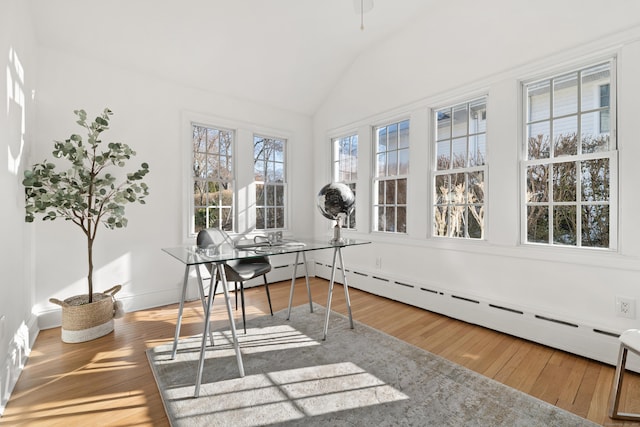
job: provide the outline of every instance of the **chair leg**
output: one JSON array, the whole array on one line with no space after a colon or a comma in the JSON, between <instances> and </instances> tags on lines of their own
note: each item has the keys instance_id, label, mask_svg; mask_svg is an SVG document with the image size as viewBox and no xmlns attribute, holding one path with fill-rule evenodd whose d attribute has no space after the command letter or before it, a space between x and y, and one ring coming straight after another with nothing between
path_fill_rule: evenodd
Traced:
<instances>
[{"instance_id":1,"label":"chair leg","mask_svg":"<svg viewBox=\"0 0 640 427\"><path fill-rule=\"evenodd\" d=\"M246 335L246 325L245 308L244 289L243 282L240 282L241 303L244 332Z\"/></svg>"},{"instance_id":2,"label":"chair leg","mask_svg":"<svg viewBox=\"0 0 640 427\"><path fill-rule=\"evenodd\" d=\"M266 278L266 274L264 275L263 276L264 282L269 305L271 315L273 316L273 312L272 307L270 295L268 284L268 282Z\"/></svg>"},{"instance_id":3,"label":"chair leg","mask_svg":"<svg viewBox=\"0 0 640 427\"><path fill-rule=\"evenodd\" d=\"M237 311L238 307L238 283L236 282L234 282L234 286L235 304L235 308Z\"/></svg>"},{"instance_id":4,"label":"chair leg","mask_svg":"<svg viewBox=\"0 0 640 427\"><path fill-rule=\"evenodd\" d=\"M610 399L610 409L609 416L614 419L629 420L640 420L640 414L630 413L623 413L619 412L620 398L620 394L622 386L623 378L626 368L626 363L628 352L628 348L622 343L620 347L619 355L613 382Z\"/></svg>"}]
</instances>

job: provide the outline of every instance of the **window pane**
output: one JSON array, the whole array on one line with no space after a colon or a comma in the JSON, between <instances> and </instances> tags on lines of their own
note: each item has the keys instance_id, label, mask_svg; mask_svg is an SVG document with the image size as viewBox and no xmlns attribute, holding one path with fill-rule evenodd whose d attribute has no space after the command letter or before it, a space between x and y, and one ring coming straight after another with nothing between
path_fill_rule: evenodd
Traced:
<instances>
[{"instance_id":1,"label":"window pane","mask_svg":"<svg viewBox=\"0 0 640 427\"><path fill-rule=\"evenodd\" d=\"M583 153L592 153L606 151L609 149L609 112L607 108L607 111L593 112L581 115L581 148Z\"/></svg>"},{"instance_id":2,"label":"window pane","mask_svg":"<svg viewBox=\"0 0 640 427\"><path fill-rule=\"evenodd\" d=\"M576 163L577 162L567 162L565 163L559 163L554 165L553 193L554 201L559 202L575 202L577 195Z\"/></svg>"},{"instance_id":3,"label":"window pane","mask_svg":"<svg viewBox=\"0 0 640 427\"><path fill-rule=\"evenodd\" d=\"M581 98L581 107L582 111L593 110L602 107L610 106L610 67L609 63L603 63L582 71L581 76L581 83L582 87Z\"/></svg>"},{"instance_id":4,"label":"window pane","mask_svg":"<svg viewBox=\"0 0 640 427\"><path fill-rule=\"evenodd\" d=\"M610 193L610 171L608 158L604 158L585 161L581 162L581 189L582 195L581 200L590 202L597 201L609 201Z\"/></svg>"},{"instance_id":5,"label":"window pane","mask_svg":"<svg viewBox=\"0 0 640 427\"><path fill-rule=\"evenodd\" d=\"M264 191L264 185L262 184L256 184L256 204L260 206L264 206L265 202Z\"/></svg>"},{"instance_id":6,"label":"window pane","mask_svg":"<svg viewBox=\"0 0 640 427\"><path fill-rule=\"evenodd\" d=\"M284 209L279 207L275 209L275 227L278 228L284 228Z\"/></svg>"},{"instance_id":7,"label":"window pane","mask_svg":"<svg viewBox=\"0 0 640 427\"><path fill-rule=\"evenodd\" d=\"M393 207L386 207L385 210L385 231L393 232L397 232L396 224L395 207L391 206Z\"/></svg>"},{"instance_id":8,"label":"window pane","mask_svg":"<svg viewBox=\"0 0 640 427\"><path fill-rule=\"evenodd\" d=\"M394 180L389 180L385 182L386 191L385 204L390 205L392 205L396 203L396 181Z\"/></svg>"},{"instance_id":9,"label":"window pane","mask_svg":"<svg viewBox=\"0 0 640 427\"><path fill-rule=\"evenodd\" d=\"M409 146L409 122L407 119L399 124L399 143L398 147L401 149L410 147Z\"/></svg>"},{"instance_id":10,"label":"window pane","mask_svg":"<svg viewBox=\"0 0 640 427\"><path fill-rule=\"evenodd\" d=\"M479 171L477 172L469 173L468 176L469 193L468 198L468 203L473 204L484 203L484 172Z\"/></svg>"},{"instance_id":11,"label":"window pane","mask_svg":"<svg viewBox=\"0 0 640 427\"><path fill-rule=\"evenodd\" d=\"M389 151L387 154L387 176L393 176L398 174L398 156L397 151Z\"/></svg>"},{"instance_id":12,"label":"window pane","mask_svg":"<svg viewBox=\"0 0 640 427\"><path fill-rule=\"evenodd\" d=\"M383 180L382 182L378 181L377 183L378 191L377 193L378 197L376 201L374 202L377 204L381 204L385 203L385 183Z\"/></svg>"},{"instance_id":13,"label":"window pane","mask_svg":"<svg viewBox=\"0 0 640 427\"><path fill-rule=\"evenodd\" d=\"M437 151L437 170L446 170L450 168L451 149L450 148L450 140L446 140L437 143L436 147Z\"/></svg>"},{"instance_id":14,"label":"window pane","mask_svg":"<svg viewBox=\"0 0 640 427\"><path fill-rule=\"evenodd\" d=\"M452 142L452 148L453 168L463 168L467 166L467 141L466 136L462 138L454 139Z\"/></svg>"},{"instance_id":15,"label":"window pane","mask_svg":"<svg viewBox=\"0 0 640 427\"><path fill-rule=\"evenodd\" d=\"M195 209L195 230L194 230L196 233L203 229L207 228L206 215L206 209L201 207Z\"/></svg>"},{"instance_id":16,"label":"window pane","mask_svg":"<svg viewBox=\"0 0 640 427\"><path fill-rule=\"evenodd\" d=\"M378 129L377 134L377 138L378 144L377 151L379 152L383 152L387 150L387 127L383 127Z\"/></svg>"},{"instance_id":17,"label":"window pane","mask_svg":"<svg viewBox=\"0 0 640 427\"><path fill-rule=\"evenodd\" d=\"M528 159L541 159L550 157L550 126L548 121L527 126L528 142Z\"/></svg>"},{"instance_id":18,"label":"window pane","mask_svg":"<svg viewBox=\"0 0 640 427\"><path fill-rule=\"evenodd\" d=\"M534 243L549 243L549 218L548 207L544 206L527 206L527 241Z\"/></svg>"},{"instance_id":19,"label":"window pane","mask_svg":"<svg viewBox=\"0 0 640 427\"><path fill-rule=\"evenodd\" d=\"M545 120L550 118L550 81L547 80L527 86L528 108L528 122L532 122L540 120Z\"/></svg>"},{"instance_id":20,"label":"window pane","mask_svg":"<svg viewBox=\"0 0 640 427\"><path fill-rule=\"evenodd\" d=\"M265 208L257 208L256 211L256 228L259 229L265 229Z\"/></svg>"},{"instance_id":21,"label":"window pane","mask_svg":"<svg viewBox=\"0 0 640 427\"><path fill-rule=\"evenodd\" d=\"M577 155L577 137L578 133L577 116L571 116L571 117L555 120L553 122L554 146L554 157L572 155Z\"/></svg>"},{"instance_id":22,"label":"window pane","mask_svg":"<svg viewBox=\"0 0 640 427\"><path fill-rule=\"evenodd\" d=\"M403 149L398 151L398 156L399 156L398 160L399 164L398 166L399 168L398 173L401 175L407 175L409 171L409 150L407 149Z\"/></svg>"},{"instance_id":23,"label":"window pane","mask_svg":"<svg viewBox=\"0 0 640 427\"><path fill-rule=\"evenodd\" d=\"M378 217L377 226L377 231L385 231L385 218L384 211L385 213L384 207L378 207L375 209L377 212L377 219Z\"/></svg>"},{"instance_id":24,"label":"window pane","mask_svg":"<svg viewBox=\"0 0 640 427\"><path fill-rule=\"evenodd\" d=\"M400 205L397 209L397 232L404 233L406 233L406 208L401 206Z\"/></svg>"},{"instance_id":25,"label":"window pane","mask_svg":"<svg viewBox=\"0 0 640 427\"><path fill-rule=\"evenodd\" d=\"M578 73L572 73L567 75L554 79L553 110L554 117L557 117L569 114L574 114L577 112L578 102Z\"/></svg>"},{"instance_id":26,"label":"window pane","mask_svg":"<svg viewBox=\"0 0 640 427\"><path fill-rule=\"evenodd\" d=\"M449 203L449 175L439 175L435 177L435 186L436 190L435 195L435 203L440 204Z\"/></svg>"},{"instance_id":27,"label":"window pane","mask_svg":"<svg viewBox=\"0 0 640 427\"><path fill-rule=\"evenodd\" d=\"M449 228L448 232L448 236L453 237L465 237L464 228L464 224L465 206L449 206L450 211Z\"/></svg>"},{"instance_id":28,"label":"window pane","mask_svg":"<svg viewBox=\"0 0 640 427\"><path fill-rule=\"evenodd\" d=\"M450 108L445 110L441 110L436 113L437 117L437 131L436 140L439 141L446 139L448 140L451 136L451 112Z\"/></svg>"},{"instance_id":29,"label":"window pane","mask_svg":"<svg viewBox=\"0 0 640 427\"><path fill-rule=\"evenodd\" d=\"M483 215L480 207L476 206L470 206L468 212L468 238L474 238L479 239L483 237Z\"/></svg>"},{"instance_id":30,"label":"window pane","mask_svg":"<svg viewBox=\"0 0 640 427\"><path fill-rule=\"evenodd\" d=\"M226 231L232 231L232 212L230 208L224 208L222 209L221 210L221 228Z\"/></svg>"},{"instance_id":31,"label":"window pane","mask_svg":"<svg viewBox=\"0 0 640 427\"><path fill-rule=\"evenodd\" d=\"M398 125L396 124L392 124L387 127L388 131L387 141L387 151L397 150L398 148Z\"/></svg>"},{"instance_id":32,"label":"window pane","mask_svg":"<svg viewBox=\"0 0 640 427\"><path fill-rule=\"evenodd\" d=\"M582 206L582 246L592 247L609 248L609 206Z\"/></svg>"},{"instance_id":33,"label":"window pane","mask_svg":"<svg viewBox=\"0 0 640 427\"><path fill-rule=\"evenodd\" d=\"M576 206L556 206L553 208L554 222L553 234L554 236L554 243L565 245L577 245L576 224Z\"/></svg>"},{"instance_id":34,"label":"window pane","mask_svg":"<svg viewBox=\"0 0 640 427\"><path fill-rule=\"evenodd\" d=\"M457 137L467 135L468 131L468 116L469 116L467 104L463 104L453 108L453 122L452 137Z\"/></svg>"},{"instance_id":35,"label":"window pane","mask_svg":"<svg viewBox=\"0 0 640 427\"><path fill-rule=\"evenodd\" d=\"M270 207L275 206L275 186L271 185L266 185L266 206ZM268 211L267 214L268 216Z\"/></svg>"},{"instance_id":36,"label":"window pane","mask_svg":"<svg viewBox=\"0 0 640 427\"><path fill-rule=\"evenodd\" d=\"M482 133L486 132L486 99L481 99L483 100L476 101L470 104L469 109L469 133L475 134L476 133Z\"/></svg>"},{"instance_id":37,"label":"window pane","mask_svg":"<svg viewBox=\"0 0 640 427\"><path fill-rule=\"evenodd\" d=\"M400 205L406 205L407 201L407 179L405 178L406 179L401 179L397 180L397 204Z\"/></svg>"},{"instance_id":38,"label":"window pane","mask_svg":"<svg viewBox=\"0 0 640 427\"><path fill-rule=\"evenodd\" d=\"M446 206L436 206L434 209L434 235L439 236L446 236L447 225L448 207Z\"/></svg>"},{"instance_id":39,"label":"window pane","mask_svg":"<svg viewBox=\"0 0 640 427\"><path fill-rule=\"evenodd\" d=\"M466 194L465 173L461 173L457 174L451 174L452 203L461 204L466 202Z\"/></svg>"},{"instance_id":40,"label":"window pane","mask_svg":"<svg viewBox=\"0 0 640 427\"><path fill-rule=\"evenodd\" d=\"M469 166L472 167L477 166L481 166L485 164L486 150L486 135L484 134L469 136Z\"/></svg>"},{"instance_id":41,"label":"window pane","mask_svg":"<svg viewBox=\"0 0 640 427\"><path fill-rule=\"evenodd\" d=\"M386 153L382 153L377 155L377 163L378 167L377 168L377 172L378 176L382 177L387 176L386 171L387 170L386 165Z\"/></svg>"}]
</instances>

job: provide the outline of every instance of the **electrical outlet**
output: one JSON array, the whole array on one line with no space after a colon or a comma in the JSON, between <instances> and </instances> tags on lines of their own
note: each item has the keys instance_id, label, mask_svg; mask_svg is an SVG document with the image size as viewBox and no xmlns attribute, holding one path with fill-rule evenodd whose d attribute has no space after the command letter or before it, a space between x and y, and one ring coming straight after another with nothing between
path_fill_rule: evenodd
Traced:
<instances>
[{"instance_id":1,"label":"electrical outlet","mask_svg":"<svg viewBox=\"0 0 640 427\"><path fill-rule=\"evenodd\" d=\"M375 266L377 269L381 269L382 267L382 258L380 257L376 257L375 262Z\"/></svg>"},{"instance_id":2,"label":"electrical outlet","mask_svg":"<svg viewBox=\"0 0 640 427\"><path fill-rule=\"evenodd\" d=\"M615 307L617 317L623 317L632 319L636 318L635 308L636 310L636 303L635 299L621 296L616 296Z\"/></svg>"}]
</instances>

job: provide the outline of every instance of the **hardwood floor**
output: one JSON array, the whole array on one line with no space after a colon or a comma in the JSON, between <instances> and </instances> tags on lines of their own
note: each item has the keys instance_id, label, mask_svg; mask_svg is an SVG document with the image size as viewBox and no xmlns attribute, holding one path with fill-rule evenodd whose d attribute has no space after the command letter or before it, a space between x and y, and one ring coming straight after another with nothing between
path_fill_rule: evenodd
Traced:
<instances>
[{"instance_id":1,"label":"hardwood floor","mask_svg":"<svg viewBox=\"0 0 640 427\"><path fill-rule=\"evenodd\" d=\"M93 341L77 344L61 343L59 328L42 331L38 337L25 368L0 419L0 425L23 426L169 426L145 353L146 349L172 340L178 308L177 304L130 313L116 321L115 332ZM354 319L364 323L538 398L605 426L631 426L640 424L613 420L606 415L610 389L614 372L613 367L423 310L352 289L350 293ZM625 411L640 411L640 375L629 375L625 384L622 404ZM269 312L263 286L245 290L248 319ZM199 301L187 303L184 316L182 336L194 335L201 331L202 309ZM287 307L290 281L270 285L274 312ZM314 301L325 305L327 293L327 280L311 278ZM226 312L223 308L223 298L216 298L213 315L214 327L223 327L226 323ZM333 310L346 314L344 294L338 284L334 292ZM294 305L307 303L303 279L298 279Z\"/></svg>"}]
</instances>

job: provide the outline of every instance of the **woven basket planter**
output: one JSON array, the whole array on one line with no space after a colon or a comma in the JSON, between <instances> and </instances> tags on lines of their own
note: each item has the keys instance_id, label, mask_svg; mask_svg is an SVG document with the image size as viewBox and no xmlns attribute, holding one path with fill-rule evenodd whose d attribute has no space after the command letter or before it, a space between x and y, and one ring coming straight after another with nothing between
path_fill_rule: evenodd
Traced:
<instances>
[{"instance_id":1,"label":"woven basket planter","mask_svg":"<svg viewBox=\"0 0 640 427\"><path fill-rule=\"evenodd\" d=\"M49 301L62 307L62 326L61 337L63 342L68 343L78 343L92 340L108 334L114 330L114 318L116 303L114 295L121 289L121 285L117 285L101 293L93 293L93 303L88 303L88 294L71 297L61 301L52 297Z\"/></svg>"}]
</instances>

